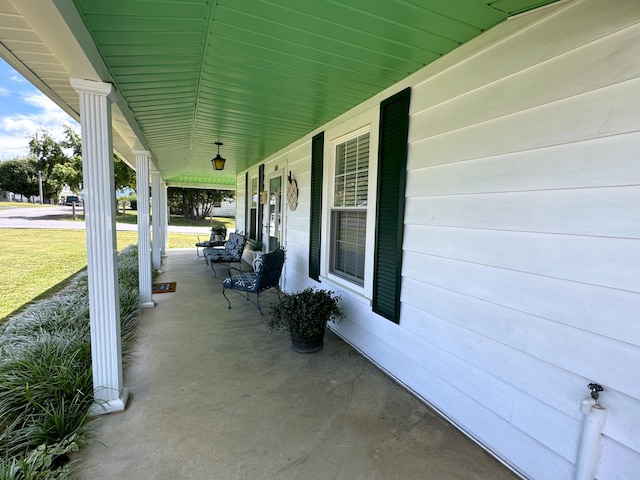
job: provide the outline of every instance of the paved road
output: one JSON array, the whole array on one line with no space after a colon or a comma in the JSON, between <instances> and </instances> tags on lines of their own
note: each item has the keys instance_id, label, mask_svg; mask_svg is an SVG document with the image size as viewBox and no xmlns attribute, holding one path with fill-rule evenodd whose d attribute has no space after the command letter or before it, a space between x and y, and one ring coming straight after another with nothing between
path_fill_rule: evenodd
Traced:
<instances>
[{"instance_id":1,"label":"paved road","mask_svg":"<svg viewBox=\"0 0 640 480\"><path fill-rule=\"evenodd\" d=\"M73 207L67 206L61 206L23 207L14 207L0 208L0 228L28 228L51 229L85 229L85 222L77 220L73 222L72 217ZM209 227L195 227L175 226L169 225L168 232L190 233L204 235L208 235L210 230ZM137 225L133 224L117 223L116 228L123 231L137 231ZM77 209L77 213L82 213L82 209Z\"/></svg>"}]
</instances>

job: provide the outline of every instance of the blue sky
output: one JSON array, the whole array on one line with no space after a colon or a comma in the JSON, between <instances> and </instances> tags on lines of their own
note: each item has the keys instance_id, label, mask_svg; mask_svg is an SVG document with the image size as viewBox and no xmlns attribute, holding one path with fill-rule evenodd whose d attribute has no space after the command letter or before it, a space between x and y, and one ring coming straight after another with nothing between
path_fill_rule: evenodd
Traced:
<instances>
[{"instance_id":1,"label":"blue sky","mask_svg":"<svg viewBox=\"0 0 640 480\"><path fill-rule=\"evenodd\" d=\"M28 139L39 130L46 129L57 141L62 139L62 126L66 124L71 125L79 132L79 127L77 123L36 88L32 85L2 59L0 59L0 160L4 160L28 156Z\"/></svg>"}]
</instances>

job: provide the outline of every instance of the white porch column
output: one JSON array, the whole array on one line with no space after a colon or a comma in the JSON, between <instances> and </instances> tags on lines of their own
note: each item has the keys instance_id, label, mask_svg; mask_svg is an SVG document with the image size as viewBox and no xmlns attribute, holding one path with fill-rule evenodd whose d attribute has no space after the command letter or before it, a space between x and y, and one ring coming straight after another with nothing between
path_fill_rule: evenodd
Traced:
<instances>
[{"instance_id":1,"label":"white porch column","mask_svg":"<svg viewBox=\"0 0 640 480\"><path fill-rule=\"evenodd\" d=\"M94 413L107 413L125 409L128 391L123 387L121 349L119 291L118 282L115 217L115 194L112 140L111 103L115 101L111 84L71 78L71 85L79 94L82 143L82 150L87 252L92 364L95 406Z\"/></svg>"},{"instance_id":2,"label":"white porch column","mask_svg":"<svg viewBox=\"0 0 640 480\"><path fill-rule=\"evenodd\" d=\"M138 225L138 260L139 274L140 308L151 308L155 306L152 297L151 251L150 222L149 171L150 152L145 150L132 150L136 157L136 178Z\"/></svg>"},{"instance_id":3,"label":"white porch column","mask_svg":"<svg viewBox=\"0 0 640 480\"><path fill-rule=\"evenodd\" d=\"M161 265L162 235L161 230L163 213L162 212L164 207L162 204L161 186L162 180L159 172L153 170L151 174L152 182L152 257L153 265L157 270L161 271Z\"/></svg>"},{"instance_id":4,"label":"white porch column","mask_svg":"<svg viewBox=\"0 0 640 480\"><path fill-rule=\"evenodd\" d=\"M161 228L162 241L161 246L161 256L166 256L166 250L168 247L168 224L169 216L168 201L167 188L166 182L162 181L160 190L161 192L161 205L163 206L162 211L163 212Z\"/></svg>"}]
</instances>

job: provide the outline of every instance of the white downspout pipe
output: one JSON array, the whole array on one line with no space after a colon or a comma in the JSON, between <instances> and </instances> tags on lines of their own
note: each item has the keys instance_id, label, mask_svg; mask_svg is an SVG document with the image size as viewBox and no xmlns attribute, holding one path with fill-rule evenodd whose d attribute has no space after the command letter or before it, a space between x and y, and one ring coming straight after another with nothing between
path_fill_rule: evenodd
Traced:
<instances>
[{"instance_id":1,"label":"white downspout pipe","mask_svg":"<svg viewBox=\"0 0 640 480\"><path fill-rule=\"evenodd\" d=\"M596 393L582 400L580 410L584 414L583 421L583 427L578 451L575 475L575 480L593 480L595 476L600 456L602 432L606 421L607 410L598 403L598 394L591 384L589 386Z\"/></svg>"}]
</instances>

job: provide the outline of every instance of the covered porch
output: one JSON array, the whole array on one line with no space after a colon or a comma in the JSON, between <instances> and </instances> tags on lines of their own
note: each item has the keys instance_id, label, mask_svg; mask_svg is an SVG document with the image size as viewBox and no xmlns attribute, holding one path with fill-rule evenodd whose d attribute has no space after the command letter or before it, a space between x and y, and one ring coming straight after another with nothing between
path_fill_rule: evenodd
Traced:
<instances>
[{"instance_id":1,"label":"covered porch","mask_svg":"<svg viewBox=\"0 0 640 480\"><path fill-rule=\"evenodd\" d=\"M138 344L124 372L130 392L130 409L94 419L95 443L76 456L79 479L163 478L334 479L429 479L509 479L518 477L382 372L334 334L329 332L322 352L306 356L291 351L285 334L270 334L256 307L235 294L229 311L220 289L225 267L219 267L218 278L192 250L169 250L159 281L177 281L177 292L153 295L158 307L141 311Z\"/></svg>"}]
</instances>

